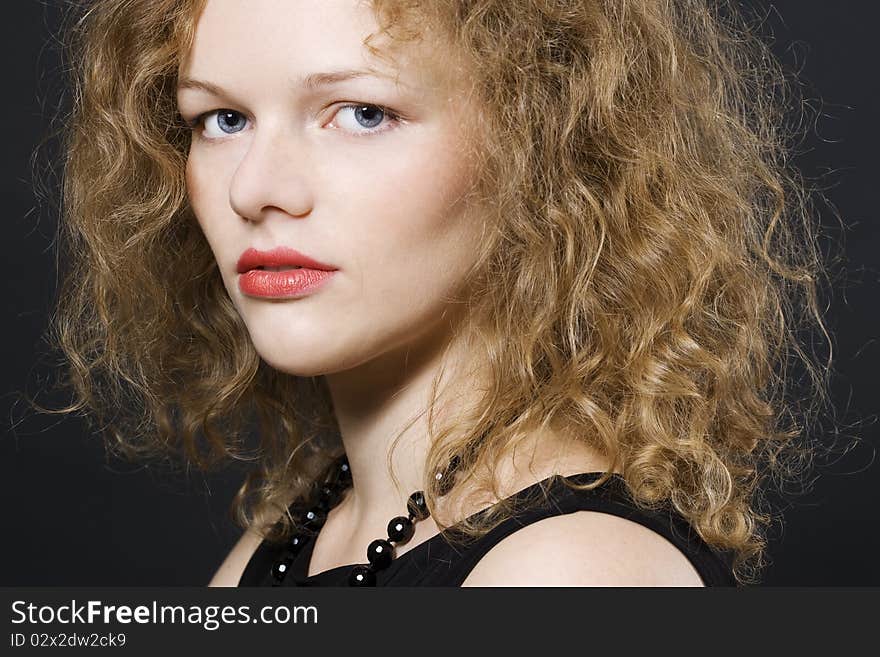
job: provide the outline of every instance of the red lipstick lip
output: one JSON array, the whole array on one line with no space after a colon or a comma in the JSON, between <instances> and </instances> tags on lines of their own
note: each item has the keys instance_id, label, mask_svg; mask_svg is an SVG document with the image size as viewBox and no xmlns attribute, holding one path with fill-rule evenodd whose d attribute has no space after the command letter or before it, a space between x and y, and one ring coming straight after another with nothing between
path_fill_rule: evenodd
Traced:
<instances>
[{"instance_id":1,"label":"red lipstick lip","mask_svg":"<svg viewBox=\"0 0 880 657\"><path fill-rule=\"evenodd\" d=\"M242 253L237 263L237 273L242 274L259 267L297 266L310 269L329 271L333 271L339 268L315 260L289 247L280 246L268 251L260 251L250 247Z\"/></svg>"}]
</instances>

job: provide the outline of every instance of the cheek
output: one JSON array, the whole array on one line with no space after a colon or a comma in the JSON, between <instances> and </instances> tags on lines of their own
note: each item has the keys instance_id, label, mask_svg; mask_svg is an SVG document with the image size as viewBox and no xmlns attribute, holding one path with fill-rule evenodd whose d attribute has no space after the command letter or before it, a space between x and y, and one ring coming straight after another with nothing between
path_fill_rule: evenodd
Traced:
<instances>
[{"instance_id":1,"label":"cheek","mask_svg":"<svg viewBox=\"0 0 880 657\"><path fill-rule=\"evenodd\" d=\"M225 217L222 205L224 195L224 188L227 184L210 164L196 157L188 157L185 173L187 192L191 208L207 240L216 254L218 245L216 239L219 232L215 224L220 218Z\"/></svg>"},{"instance_id":2,"label":"cheek","mask_svg":"<svg viewBox=\"0 0 880 657\"><path fill-rule=\"evenodd\" d=\"M476 246L473 241L477 224L465 211L464 197L469 190L473 176L467 165L452 146L443 141L433 147L407 148L405 156L384 158L384 167L371 185L363 185L361 193L352 196L346 215L359 219L352 228L360 243L369 246L359 253L370 260L358 263L366 269L372 269L380 265L386 270L417 276L425 272L448 272L451 262L467 257L467 252Z\"/></svg>"},{"instance_id":3,"label":"cheek","mask_svg":"<svg viewBox=\"0 0 880 657\"><path fill-rule=\"evenodd\" d=\"M201 171L196 159L191 156L187 160L185 171L186 188L190 205L195 215L203 229L202 217L206 216L204 209L208 201L209 196L208 191L203 181Z\"/></svg>"},{"instance_id":4,"label":"cheek","mask_svg":"<svg viewBox=\"0 0 880 657\"><path fill-rule=\"evenodd\" d=\"M185 176L190 207L205 239L219 266L220 274L232 300L236 303L237 296L234 291L235 281L230 268L234 266L234 261L240 249L230 223L228 196L228 183L212 164L195 158L190 158L187 162Z\"/></svg>"},{"instance_id":5,"label":"cheek","mask_svg":"<svg viewBox=\"0 0 880 657\"><path fill-rule=\"evenodd\" d=\"M465 274L476 257L480 228L477 215L462 198L470 188L473 177L457 155L446 145L440 148L408 149L406 158L393 159L376 182L346 200L347 207L340 215L354 220L349 226L347 242L352 250L350 277L354 285L353 301L345 310L351 320L343 323L375 335L375 341L382 343L419 333L442 317L450 305L450 299L461 293ZM365 343L372 344L374 340L365 338Z\"/></svg>"}]
</instances>

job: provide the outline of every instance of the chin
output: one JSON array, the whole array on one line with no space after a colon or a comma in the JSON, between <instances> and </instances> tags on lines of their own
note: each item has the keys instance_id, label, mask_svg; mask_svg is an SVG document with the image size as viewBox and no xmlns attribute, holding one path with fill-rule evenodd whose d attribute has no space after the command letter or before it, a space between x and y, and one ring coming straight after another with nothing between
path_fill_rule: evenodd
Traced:
<instances>
[{"instance_id":1,"label":"chin","mask_svg":"<svg viewBox=\"0 0 880 657\"><path fill-rule=\"evenodd\" d=\"M308 377L335 373L349 368L364 355L360 353L352 353L341 344L333 340L333 336L326 333L308 330L298 332L289 328L283 332L264 331L266 332L251 331L251 337L255 349L263 361L277 371L293 376Z\"/></svg>"},{"instance_id":2,"label":"chin","mask_svg":"<svg viewBox=\"0 0 880 657\"><path fill-rule=\"evenodd\" d=\"M267 350L258 348L258 352L262 360L273 369L279 372L293 376L306 377L318 376L328 373L333 367L320 358L320 354L311 354L307 357L300 357L289 352L279 353L277 348Z\"/></svg>"},{"instance_id":3,"label":"chin","mask_svg":"<svg viewBox=\"0 0 880 657\"><path fill-rule=\"evenodd\" d=\"M277 371L294 376L308 377L322 375L333 369L338 362L338 358L328 351L325 346L319 346L309 341L269 339L267 342L253 337L255 350L264 362Z\"/></svg>"}]
</instances>

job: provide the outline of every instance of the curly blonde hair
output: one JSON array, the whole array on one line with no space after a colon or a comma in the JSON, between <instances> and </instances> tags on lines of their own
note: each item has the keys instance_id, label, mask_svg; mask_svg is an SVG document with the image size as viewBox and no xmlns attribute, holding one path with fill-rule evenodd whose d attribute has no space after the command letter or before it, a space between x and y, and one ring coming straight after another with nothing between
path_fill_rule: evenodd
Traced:
<instances>
[{"instance_id":1,"label":"curly blonde hair","mask_svg":"<svg viewBox=\"0 0 880 657\"><path fill-rule=\"evenodd\" d=\"M479 199L486 205L486 233L461 334L487 354L490 381L463 427L436 426L433 400L427 412L432 440L426 474L458 457L458 483L495 490L494 468L503 455L542 426L563 426L618 465L634 502L646 508L669 504L715 549L730 552L739 583L756 582L764 563L768 514L758 487L765 476L795 477L808 466L812 452L804 419L826 403L828 364L815 363L794 334L813 322L831 343L818 306L817 285L824 273L807 192L787 160L793 131L786 131L789 82L763 41L734 6L702 0L458 0L454 2L372 1L380 29L363 43L380 57L390 53L371 44L380 35L396 46L431 37L462 59L481 108ZM253 465L233 504L242 526L263 527L281 516L265 536L279 539L294 529L286 508L342 450L324 380L285 375L262 362L222 283L216 262L188 204L184 174L190 135L176 111L177 66L189 48L204 0L92 0L69 30L75 104L66 131L60 261L67 266L50 334L68 363L64 380L75 392L75 402L55 412L87 414L116 450L133 458L171 454L204 469L237 458ZM787 367L792 357L805 366L812 384L806 405L788 397ZM476 537L510 512L503 502L460 529ZM431 509L440 495L435 478L425 477L425 493Z\"/></svg>"}]
</instances>

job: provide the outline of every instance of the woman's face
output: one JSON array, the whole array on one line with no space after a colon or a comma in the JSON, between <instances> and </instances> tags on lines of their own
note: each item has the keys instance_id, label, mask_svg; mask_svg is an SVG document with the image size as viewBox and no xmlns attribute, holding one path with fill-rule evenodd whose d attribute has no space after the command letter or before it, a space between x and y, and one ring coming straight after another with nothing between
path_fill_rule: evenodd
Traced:
<instances>
[{"instance_id":1,"label":"woman's face","mask_svg":"<svg viewBox=\"0 0 880 657\"><path fill-rule=\"evenodd\" d=\"M361 40L378 28L368 3L346 0L209 0L198 22L193 49L180 69L179 111L187 122L202 116L194 128L186 175L191 206L216 258L226 288L262 358L279 370L304 376L344 371L438 333L443 316L474 260L482 229L478 215L463 199L475 175L466 153L473 111L453 70L444 68L442 53L426 66L414 57L399 58L396 66L371 56ZM268 251L285 246L335 269L332 273L318 271L238 273L239 259L247 249ZM338 72L375 70L353 78ZM302 281L320 284L303 288Z\"/></svg>"}]
</instances>

